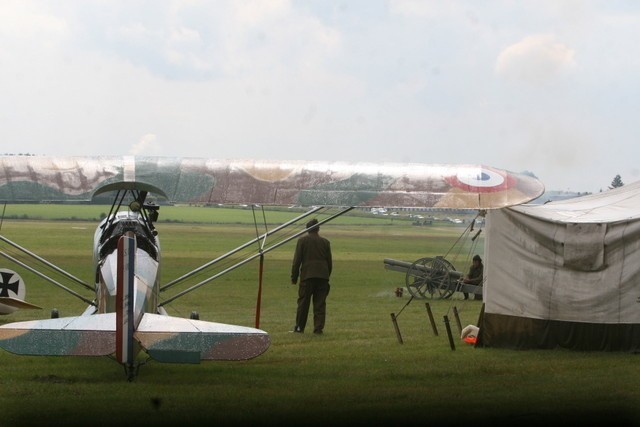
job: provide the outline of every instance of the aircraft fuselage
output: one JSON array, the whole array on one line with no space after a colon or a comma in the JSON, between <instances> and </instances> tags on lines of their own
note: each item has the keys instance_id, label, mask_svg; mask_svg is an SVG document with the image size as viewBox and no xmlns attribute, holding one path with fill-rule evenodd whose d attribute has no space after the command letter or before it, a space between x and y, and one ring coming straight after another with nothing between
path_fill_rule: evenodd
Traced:
<instances>
[{"instance_id":1,"label":"aircraft fuselage","mask_svg":"<svg viewBox=\"0 0 640 427\"><path fill-rule=\"evenodd\" d=\"M116 307L118 270L117 257L117 245L120 238L125 235L135 237L136 242L134 292L134 305L135 317L138 322L143 313L158 313L158 298L160 275L160 246L158 236L149 229L142 216L138 212L124 211L103 220L97 228L94 237L94 264L96 275L96 312L101 313L115 312Z\"/></svg>"}]
</instances>

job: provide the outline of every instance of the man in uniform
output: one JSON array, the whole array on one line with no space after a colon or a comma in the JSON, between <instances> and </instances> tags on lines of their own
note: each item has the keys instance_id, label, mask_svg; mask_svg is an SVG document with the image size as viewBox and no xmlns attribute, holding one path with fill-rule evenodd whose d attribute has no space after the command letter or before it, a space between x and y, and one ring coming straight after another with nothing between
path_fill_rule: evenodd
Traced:
<instances>
[{"instance_id":1,"label":"man in uniform","mask_svg":"<svg viewBox=\"0 0 640 427\"><path fill-rule=\"evenodd\" d=\"M303 333L306 325L311 301L313 300L313 306L314 334L322 334L324 329L326 313L326 301L330 288L329 280L332 270L332 254L329 240L319 235L319 228L317 219L312 219L306 224L307 234L298 239L292 265L291 280L292 285L296 285L300 278L297 303L296 324L293 332Z\"/></svg>"}]
</instances>

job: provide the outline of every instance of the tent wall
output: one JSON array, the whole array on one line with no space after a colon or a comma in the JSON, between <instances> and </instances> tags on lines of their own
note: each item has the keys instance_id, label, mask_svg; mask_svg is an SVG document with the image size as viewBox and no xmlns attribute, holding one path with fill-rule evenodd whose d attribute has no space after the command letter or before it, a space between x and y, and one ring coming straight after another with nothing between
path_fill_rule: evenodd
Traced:
<instances>
[{"instance_id":1,"label":"tent wall","mask_svg":"<svg viewBox=\"0 0 640 427\"><path fill-rule=\"evenodd\" d=\"M479 346L526 348L553 348L560 347L584 350L640 350L640 220L635 219L613 222L577 223L550 220L528 214L526 209L506 208L488 211L485 243L486 274L484 288L485 309L480 328Z\"/></svg>"}]
</instances>

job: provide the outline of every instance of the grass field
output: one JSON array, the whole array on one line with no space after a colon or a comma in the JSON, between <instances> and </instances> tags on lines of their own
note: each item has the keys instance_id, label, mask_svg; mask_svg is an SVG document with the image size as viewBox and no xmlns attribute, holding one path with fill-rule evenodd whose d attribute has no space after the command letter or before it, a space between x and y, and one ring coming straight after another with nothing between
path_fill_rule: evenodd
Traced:
<instances>
[{"instance_id":1,"label":"grass field","mask_svg":"<svg viewBox=\"0 0 640 427\"><path fill-rule=\"evenodd\" d=\"M409 260L446 253L464 229L460 227L415 227L407 220L341 218L340 222L325 225L320 232L332 241L335 263L324 336L290 334L295 315L296 288L288 283L293 241L266 254L259 326L271 334L272 346L263 356L245 362L210 362L197 365L175 365L152 362L142 366L135 381L127 382L122 367L109 358L53 357L26 357L0 352L0 426L57 424L62 425L199 425L260 425L284 423L315 425L454 425L483 422L499 425L538 424L553 422L592 425L640 425L640 370L637 355L618 353L476 349L457 339L455 351L450 348L442 319L456 306L463 325L477 322L481 301L464 301L459 294L448 300L429 300L440 334L435 336L429 324L424 301L395 296L394 289L404 285L404 274L383 269L383 258ZM224 218L227 210L163 207L160 216L173 221L157 223L163 250L163 279L165 283L255 237L251 214L241 218L236 211L230 221L213 218L212 210ZM28 218L44 215L41 221L4 219L1 234L89 282L91 275L91 247L95 223L79 219L99 217L101 211L88 206L75 210L76 220L50 221L56 207L50 207L41 215L29 210ZM171 303L167 309L171 315L188 317L192 310L198 311L202 320L254 326L258 288L258 261L253 261ZM79 315L86 304L1 258L0 266L17 270L27 282L27 300L43 307L43 311L20 311L0 318L0 324L48 316L53 307L64 316ZM399 344L389 314L396 312L404 343ZM180 208L188 219L203 216L209 221L181 222ZM466 253L456 263L457 269L467 269ZM188 286L168 291L165 299ZM452 320L451 329L457 335L457 327Z\"/></svg>"}]
</instances>

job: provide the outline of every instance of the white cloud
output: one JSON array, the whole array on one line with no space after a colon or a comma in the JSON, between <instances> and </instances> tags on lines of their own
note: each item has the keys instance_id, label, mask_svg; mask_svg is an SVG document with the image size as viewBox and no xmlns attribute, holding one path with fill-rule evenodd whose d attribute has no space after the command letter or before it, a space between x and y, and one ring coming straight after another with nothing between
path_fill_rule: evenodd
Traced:
<instances>
[{"instance_id":1,"label":"white cloud","mask_svg":"<svg viewBox=\"0 0 640 427\"><path fill-rule=\"evenodd\" d=\"M451 1L429 0L388 0L389 9L392 13L409 17L430 18L435 18L442 17L443 13L447 15L458 7L456 3Z\"/></svg>"},{"instance_id":2,"label":"white cloud","mask_svg":"<svg viewBox=\"0 0 640 427\"><path fill-rule=\"evenodd\" d=\"M553 35L544 34L526 37L521 41L505 48L499 55L496 62L495 69L499 75L515 80L538 84L548 82L574 68L576 64L574 50L557 41Z\"/></svg>"},{"instance_id":3,"label":"white cloud","mask_svg":"<svg viewBox=\"0 0 640 427\"><path fill-rule=\"evenodd\" d=\"M277 22L291 13L291 5L289 0L272 0L268 1L260 0L246 0L244 1L236 1L232 2L232 7L235 19L235 24L245 27L253 27L263 25L269 22Z\"/></svg>"},{"instance_id":4,"label":"white cloud","mask_svg":"<svg viewBox=\"0 0 640 427\"><path fill-rule=\"evenodd\" d=\"M139 44L147 43L151 42L159 36L158 34L148 28L142 22L135 22L114 28L107 29L110 37L115 40L122 41L130 43Z\"/></svg>"},{"instance_id":5,"label":"white cloud","mask_svg":"<svg viewBox=\"0 0 640 427\"><path fill-rule=\"evenodd\" d=\"M196 30L180 26L182 27L174 28L170 31L170 37L169 37L171 45L193 45L191 44L199 45L202 43L202 39L198 31Z\"/></svg>"},{"instance_id":6,"label":"white cloud","mask_svg":"<svg viewBox=\"0 0 640 427\"><path fill-rule=\"evenodd\" d=\"M50 39L57 39L66 37L69 33L69 29L65 21L53 15L48 14L35 4L29 2L17 0L8 0L0 2L0 35L17 39L26 39L37 37Z\"/></svg>"},{"instance_id":7,"label":"white cloud","mask_svg":"<svg viewBox=\"0 0 640 427\"><path fill-rule=\"evenodd\" d=\"M160 151L157 145L157 138L155 134L146 134L141 138L139 142L133 145L129 151L128 155L143 155L147 156L152 155L157 155Z\"/></svg>"},{"instance_id":8,"label":"white cloud","mask_svg":"<svg viewBox=\"0 0 640 427\"><path fill-rule=\"evenodd\" d=\"M268 2L257 0L245 2L232 2L233 10L229 20L223 23L224 30L220 35L218 50L208 52L220 59L219 63L227 75L235 77L267 73L282 75L287 80L287 71L298 72L308 69L322 68L325 61L333 56L340 47L340 32L324 24L315 17L293 8L289 1L276 1Z\"/></svg>"}]
</instances>

